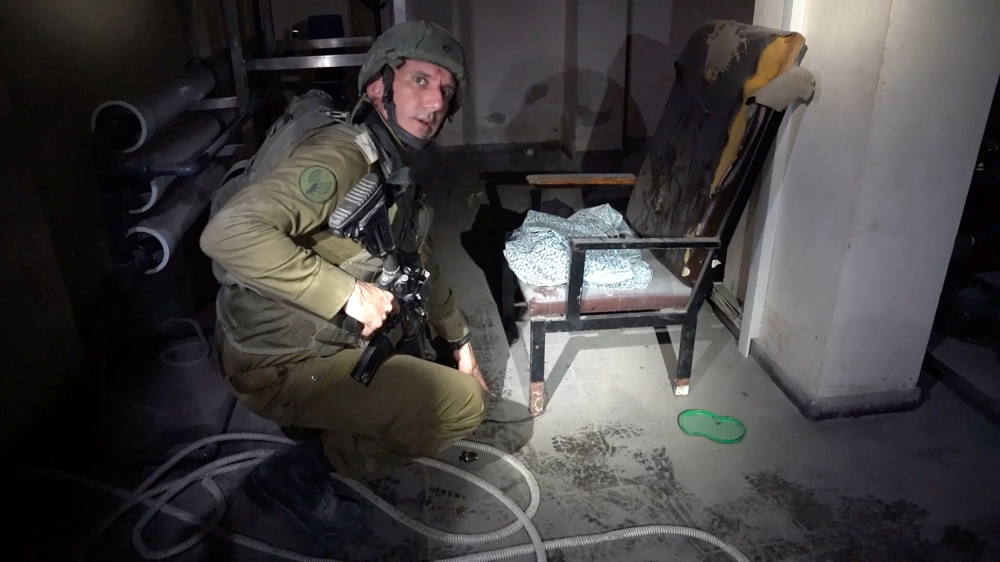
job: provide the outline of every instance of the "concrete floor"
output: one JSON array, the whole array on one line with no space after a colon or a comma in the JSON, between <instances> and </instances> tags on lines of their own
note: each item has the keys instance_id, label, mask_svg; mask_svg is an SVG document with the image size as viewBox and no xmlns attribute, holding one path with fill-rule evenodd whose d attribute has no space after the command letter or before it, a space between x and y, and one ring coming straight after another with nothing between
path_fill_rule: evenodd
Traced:
<instances>
[{"instance_id":1,"label":"concrete floor","mask_svg":"<svg viewBox=\"0 0 1000 562\"><path fill-rule=\"evenodd\" d=\"M719 535L757 561L1000 561L1000 429L943 385L932 385L920 409L908 413L817 422L806 421L753 360L741 358L732 337L706 306L700 317L691 392L687 398L673 397L666 375L676 364L676 344L659 345L651 329L550 336L546 353L549 407L541 418L517 424L485 423L471 438L499 447L524 462L538 478L543 500L534 521L544 539L603 532L635 525L673 524L697 527ZM503 421L526 416L527 365L523 339L509 349L483 274L462 249L458 235L471 227L476 208L484 201L476 177L483 163L445 168L441 185L430 196L437 211L435 242L448 279L472 323L474 345L494 394L489 417ZM316 545L286 523L261 516L238 490L239 474L217 479L230 498L222 527L308 554L348 560L426 560L528 542L523 532L487 547L458 547L427 540L379 513L367 535L348 544ZM411 516L453 532L483 532L500 528L514 519L480 489L433 469L414 464L368 485ZM34 507L24 518L45 517L45 527L25 523L28 559L52 559L61 532L72 534L114 508L114 499L72 486L47 482L33 489ZM598 561L721 561L729 558L711 546L680 537L652 537L550 552L549 560ZM690 407L738 417L748 428L744 442L722 446L681 433L676 415ZM525 507L528 489L511 467L484 456L469 465L458 462L459 449L450 449L439 457L489 480ZM272 560L277 559L211 537L179 560ZM106 534L97 548L101 559L138 560L129 538L137 513L131 514ZM173 545L192 531L164 516L154 521L145 535L155 546ZM238 407L230 431L278 431L274 425ZM175 503L197 513L210 513L210 495L195 485ZM524 210L524 188L503 188L504 207ZM118 485L138 483L138 476L124 481L102 475ZM52 502L47 511L38 506L41 496Z\"/></svg>"}]
</instances>

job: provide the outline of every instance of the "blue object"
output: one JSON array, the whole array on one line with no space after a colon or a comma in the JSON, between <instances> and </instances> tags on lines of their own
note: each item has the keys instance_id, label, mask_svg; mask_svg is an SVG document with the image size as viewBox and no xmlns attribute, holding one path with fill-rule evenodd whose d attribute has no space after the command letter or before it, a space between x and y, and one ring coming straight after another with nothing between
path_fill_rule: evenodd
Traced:
<instances>
[{"instance_id":1,"label":"blue object","mask_svg":"<svg viewBox=\"0 0 1000 562\"><path fill-rule=\"evenodd\" d=\"M343 38L345 34L344 24L342 16L337 14L323 14L308 17L308 35L309 39L328 39Z\"/></svg>"}]
</instances>

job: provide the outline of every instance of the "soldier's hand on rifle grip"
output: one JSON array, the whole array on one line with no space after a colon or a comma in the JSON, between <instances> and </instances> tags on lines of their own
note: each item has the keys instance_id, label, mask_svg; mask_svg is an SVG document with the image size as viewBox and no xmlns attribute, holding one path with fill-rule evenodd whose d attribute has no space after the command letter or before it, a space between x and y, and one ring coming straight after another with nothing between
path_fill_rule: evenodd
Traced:
<instances>
[{"instance_id":1,"label":"soldier's hand on rifle grip","mask_svg":"<svg viewBox=\"0 0 1000 562\"><path fill-rule=\"evenodd\" d=\"M358 321L362 325L361 337L366 339L382 326L389 314L398 311L398 304L393 295L372 284L357 280L345 306L344 313Z\"/></svg>"}]
</instances>

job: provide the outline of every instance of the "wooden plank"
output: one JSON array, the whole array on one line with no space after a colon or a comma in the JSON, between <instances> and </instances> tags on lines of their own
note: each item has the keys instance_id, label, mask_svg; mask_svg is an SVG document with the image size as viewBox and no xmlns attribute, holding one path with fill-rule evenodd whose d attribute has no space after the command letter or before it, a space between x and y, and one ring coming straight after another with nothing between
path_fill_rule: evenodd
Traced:
<instances>
[{"instance_id":1,"label":"wooden plank","mask_svg":"<svg viewBox=\"0 0 1000 562\"><path fill-rule=\"evenodd\" d=\"M538 186L542 186L557 185L561 186L584 185L634 185L637 177L632 174L622 173L616 174L543 174L527 175L527 181L529 185Z\"/></svg>"}]
</instances>

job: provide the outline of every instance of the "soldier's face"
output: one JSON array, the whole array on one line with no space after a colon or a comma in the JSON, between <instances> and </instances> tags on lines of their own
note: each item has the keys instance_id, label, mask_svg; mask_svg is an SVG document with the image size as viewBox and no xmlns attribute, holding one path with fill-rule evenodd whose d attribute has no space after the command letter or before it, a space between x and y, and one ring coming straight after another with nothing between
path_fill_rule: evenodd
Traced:
<instances>
[{"instance_id":1,"label":"soldier's face","mask_svg":"<svg viewBox=\"0 0 1000 562\"><path fill-rule=\"evenodd\" d=\"M392 86L397 122L407 132L420 139L430 139L437 133L446 118L451 99L455 95L456 85L453 75L448 70L434 64L416 60L407 60L395 73ZM375 80L368 87L368 96L385 119L388 113L382 103L383 85L382 80Z\"/></svg>"}]
</instances>

